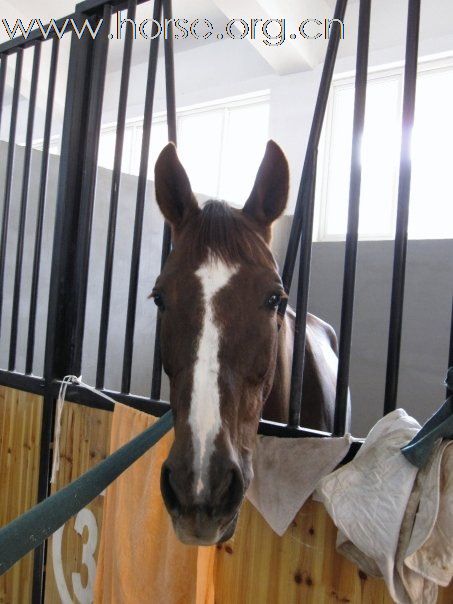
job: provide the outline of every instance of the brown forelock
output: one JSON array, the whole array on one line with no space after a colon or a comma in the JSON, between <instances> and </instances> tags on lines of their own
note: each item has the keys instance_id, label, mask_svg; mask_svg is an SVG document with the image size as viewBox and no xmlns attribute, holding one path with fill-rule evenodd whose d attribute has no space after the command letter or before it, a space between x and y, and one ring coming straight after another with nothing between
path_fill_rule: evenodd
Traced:
<instances>
[{"instance_id":1,"label":"brown forelock","mask_svg":"<svg viewBox=\"0 0 453 604\"><path fill-rule=\"evenodd\" d=\"M207 259L208 254L223 261L229 266L245 264L260 265L276 269L275 261L269 248L262 236L260 226L238 209L233 208L223 201L209 200L204 205L200 212L193 215L187 222L183 231L178 239L177 246L182 248L187 259L195 265L199 265Z\"/></svg>"}]
</instances>

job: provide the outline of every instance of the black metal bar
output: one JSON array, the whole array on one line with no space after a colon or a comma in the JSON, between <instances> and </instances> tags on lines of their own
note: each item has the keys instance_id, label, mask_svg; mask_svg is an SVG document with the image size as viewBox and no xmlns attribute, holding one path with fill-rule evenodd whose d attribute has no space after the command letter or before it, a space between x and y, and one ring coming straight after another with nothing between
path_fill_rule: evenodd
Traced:
<instances>
[{"instance_id":1,"label":"black metal bar","mask_svg":"<svg viewBox=\"0 0 453 604\"><path fill-rule=\"evenodd\" d=\"M41 42L35 44L32 68L32 76L30 88L25 150L24 157L23 173L19 219L15 272L13 294L10 340L9 360L8 367L9 371L14 371L16 363L17 337L22 270L24 241L30 173L33 132L37 90L41 52Z\"/></svg>"},{"instance_id":2,"label":"black metal bar","mask_svg":"<svg viewBox=\"0 0 453 604\"><path fill-rule=\"evenodd\" d=\"M84 13L85 14L90 14L98 12L100 7L104 6L105 0L86 0L76 4L76 10ZM110 2L115 12L123 10L128 6L128 0L113 0ZM149 0L137 0L137 5L147 2Z\"/></svg>"},{"instance_id":3,"label":"black metal bar","mask_svg":"<svg viewBox=\"0 0 453 604\"><path fill-rule=\"evenodd\" d=\"M306 319L308 304L309 277L310 269L315 189L316 183L316 166L319 141L322 129L341 33L341 29L337 21L332 27L332 31L329 41L314 113L293 219L282 276L282 281L285 289L289 294L300 240L301 244L294 344L288 425L294 427L299 426L303 381L303 375L305 355ZM334 15L335 20L343 21L348 0L337 0ZM287 301L284 300L278 309L281 316L285 313Z\"/></svg>"},{"instance_id":4,"label":"black metal bar","mask_svg":"<svg viewBox=\"0 0 453 604\"><path fill-rule=\"evenodd\" d=\"M50 492L49 483L51 468L51 459L52 452L51 445L54 428L55 400L49 392L45 383L42 412L40 450L39 461L39 474L38 483L37 502L43 501ZM32 604L42 604L44 600L45 579L46 545L45 543L35 550L33 564L32 593Z\"/></svg>"},{"instance_id":5,"label":"black metal bar","mask_svg":"<svg viewBox=\"0 0 453 604\"><path fill-rule=\"evenodd\" d=\"M58 184L50 283L44 367L45 388L41 434L38 491L38 502L48 496L51 459L51 449L55 404L55 398L52 391L52 380L74 373L75 328L77 320L78 293L75 287L79 238L78 234L81 190L84 164L84 145L87 138L87 121L94 41L87 35L80 39L72 35L68 71ZM43 601L46 551L44 543L35 550L34 559L32 601L37 603ZM75 18L79 25L86 16L78 13Z\"/></svg>"},{"instance_id":6,"label":"black metal bar","mask_svg":"<svg viewBox=\"0 0 453 604\"><path fill-rule=\"evenodd\" d=\"M313 158L312 157L314 150L318 148L335 64L339 43L341 31L338 23L333 23L332 32L329 40L313 117L296 204L282 275L283 286L288 294L290 290L296 261L297 253L306 216L310 213L310 209L307 205L307 198L311 187ZM333 17L343 22L346 9L347 0L337 0ZM283 314L286 307L286 302L278 311ZM307 236L305 228L302 237Z\"/></svg>"},{"instance_id":7,"label":"black metal bar","mask_svg":"<svg viewBox=\"0 0 453 604\"><path fill-rule=\"evenodd\" d=\"M23 60L23 52L20 48L17 52L16 58L15 73L11 111L8 148L6 169L4 198L2 222L0 248L0 332L1 330L1 322L3 306L3 296L7 240L10 202L15 151L16 141L16 136L17 118L21 79Z\"/></svg>"},{"instance_id":8,"label":"black metal bar","mask_svg":"<svg viewBox=\"0 0 453 604\"><path fill-rule=\"evenodd\" d=\"M3 102L5 85L7 66L7 60L8 58L6 54L1 56L0 73L0 127L1 125L1 121L3 113Z\"/></svg>"},{"instance_id":9,"label":"black metal bar","mask_svg":"<svg viewBox=\"0 0 453 604\"><path fill-rule=\"evenodd\" d=\"M303 230L301 245L296 306L296 315L294 329L294 340L289 407L288 426L295 428L299 426L300 421L303 385L303 376L305 363L306 322L308 307L308 293L311 256L313 221L318 150L314 149L311 155L312 164L310 170L310 176L306 186L309 187L305 199L307 208L311 208L306 215Z\"/></svg>"},{"instance_id":10,"label":"black metal bar","mask_svg":"<svg viewBox=\"0 0 453 604\"><path fill-rule=\"evenodd\" d=\"M384 415L396 409L403 312L406 258L407 248L407 232L409 211L411 176L411 139L414 120L418 54L420 14L420 0L409 0L408 11L403 102L402 133L399 178L398 203L395 241L389 335L384 406Z\"/></svg>"},{"instance_id":11,"label":"black metal bar","mask_svg":"<svg viewBox=\"0 0 453 604\"><path fill-rule=\"evenodd\" d=\"M46 200L47 178L50 140L55 91L59 46L59 38L53 38L49 74L43 144L37 213L35 241L34 248L32 276L29 316L25 373L30 375L33 370L33 363L35 339L37 304L42 240L43 224Z\"/></svg>"},{"instance_id":12,"label":"black metal bar","mask_svg":"<svg viewBox=\"0 0 453 604\"><path fill-rule=\"evenodd\" d=\"M453 297L452 299L451 317L450 332L449 351L448 355L448 359L447 372L452 368L453 368ZM446 391L447 395L446 393L447 399L451 392L447 386Z\"/></svg>"},{"instance_id":13,"label":"black metal bar","mask_svg":"<svg viewBox=\"0 0 453 604\"><path fill-rule=\"evenodd\" d=\"M88 390L76 384L70 384L67 389L66 394L66 400L87 406L108 411L113 411L115 405L100 396L99 392L122 404L126 405L143 412L159 417L169 410L170 406L168 402L160 400L155 400L140 396L121 393L105 389L97 391L92 390ZM55 382L54 387L54 392L57 396L61 382Z\"/></svg>"},{"instance_id":14,"label":"black metal bar","mask_svg":"<svg viewBox=\"0 0 453 604\"><path fill-rule=\"evenodd\" d=\"M174 55L173 34L172 11L172 4L171 0L163 0L163 14L164 18L168 23L167 35L164 41L165 73L166 95L167 120L168 130L168 140L177 143L176 105L175 80Z\"/></svg>"},{"instance_id":15,"label":"black metal bar","mask_svg":"<svg viewBox=\"0 0 453 604\"><path fill-rule=\"evenodd\" d=\"M371 0L361 0L360 4L356 63L355 96L352 141L351 168L349 198L348 224L346 240L340 336L339 345L339 357L334 420L334 434L338 436L345 434L347 415L350 358L352 334L358 236L361 183L361 153L365 116L369 43Z\"/></svg>"},{"instance_id":16,"label":"black metal bar","mask_svg":"<svg viewBox=\"0 0 453 604\"><path fill-rule=\"evenodd\" d=\"M159 417L163 415L169 408L169 403L165 401L147 398L142 396L126 394L106 389L102 389L100 392L120 403L149 414ZM323 431L299 427L295 428L291 428L284 424L267 420L261 420L259 426L258 433L265 435L292 437L330 437L332 433ZM88 390L84 387L76 384L69 384L66 393L65 400L86 406L97 408L109 411L113 411L114 405L105 400L99 393L93 390ZM61 382L56 380L53 385L53 391L55 398L58 394Z\"/></svg>"},{"instance_id":17,"label":"black metal bar","mask_svg":"<svg viewBox=\"0 0 453 604\"><path fill-rule=\"evenodd\" d=\"M73 36L71 41L70 58L67 82L58 185L51 272L47 331L44 375L47 381L52 381L56 377L63 377L72 372L71 360L73 347L73 337L71 332L75 323L75 311L74 304L76 293L74 285L75 259L77 252L77 230L79 205L84 157L80 150L84 148L83 142L86 134L86 120L90 78L92 43L85 36L80 40Z\"/></svg>"},{"instance_id":18,"label":"black metal bar","mask_svg":"<svg viewBox=\"0 0 453 604\"><path fill-rule=\"evenodd\" d=\"M126 327L123 360L122 385L122 391L128 394L130 390L134 332L135 328L137 295L140 263L140 255L142 238L144 210L149 158L150 135L151 129L159 42L158 35L151 42L150 47L143 124L143 134L138 182L131 261ZM160 0L155 0L154 5L153 18L155 22L160 20L162 4Z\"/></svg>"},{"instance_id":19,"label":"black metal bar","mask_svg":"<svg viewBox=\"0 0 453 604\"><path fill-rule=\"evenodd\" d=\"M15 389L21 390L32 393L42 395L44 391L44 382L43 378L27 375L17 373L6 370L0 370L0 385Z\"/></svg>"},{"instance_id":20,"label":"black metal bar","mask_svg":"<svg viewBox=\"0 0 453 604\"><path fill-rule=\"evenodd\" d=\"M117 120L116 137L112 178L109 215L105 260L104 277L101 312L96 379L96 387L101 388L104 384L108 328L109 323L112 279L117 215L119 194L126 114L133 40L132 32L128 31L124 45ZM127 19L135 19L136 9L136 2L131 0L128 6Z\"/></svg>"},{"instance_id":21,"label":"black metal bar","mask_svg":"<svg viewBox=\"0 0 453 604\"><path fill-rule=\"evenodd\" d=\"M163 9L164 19L169 23L168 34L164 41L165 67L166 93L167 120L168 130L168 140L177 143L176 99L175 88L174 56L173 41L172 7L171 0L164 0L163 5ZM151 391L151 398L160 398L161 391L162 369L162 365L160 335L160 316L157 312L156 318L154 352ZM161 271L171 250L171 230L169 224L165 221L163 235L161 259Z\"/></svg>"},{"instance_id":22,"label":"black metal bar","mask_svg":"<svg viewBox=\"0 0 453 604\"><path fill-rule=\"evenodd\" d=\"M73 13L59 19L55 20L55 24L60 32L66 21L68 21L68 25L61 37L57 36L53 28L52 31L46 38L44 38L40 29L39 28L33 29L27 37L19 36L0 44L0 54L10 54L14 52L18 49L24 49L33 45L38 41L42 41L45 39L52 39L56 37L60 39L64 35L73 31L69 21L76 18L77 13ZM50 24L46 24L42 27L46 32L48 29ZM106 1L103 0L102 4Z\"/></svg>"},{"instance_id":23,"label":"black metal bar","mask_svg":"<svg viewBox=\"0 0 453 604\"><path fill-rule=\"evenodd\" d=\"M94 42L93 49L92 70L87 115L87 126L84 151L83 175L80 196L80 208L78 229L77 254L77 260L75 270L75 287L77 292L76 321L74 327L74 346L72 363L73 373L79 375L81 370L85 317L92 223L96 183L99 141L100 135L108 53L111 12L111 4L104 4L103 15L102 35L98 34Z\"/></svg>"}]
</instances>

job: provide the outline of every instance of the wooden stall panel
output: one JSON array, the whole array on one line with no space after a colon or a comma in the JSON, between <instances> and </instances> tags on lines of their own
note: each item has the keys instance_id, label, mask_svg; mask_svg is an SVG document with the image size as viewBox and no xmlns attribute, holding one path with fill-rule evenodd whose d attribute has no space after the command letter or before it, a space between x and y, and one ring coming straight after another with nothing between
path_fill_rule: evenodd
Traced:
<instances>
[{"instance_id":1,"label":"wooden stall panel","mask_svg":"<svg viewBox=\"0 0 453 604\"><path fill-rule=\"evenodd\" d=\"M309 500L297 516L293 524L282 538L278 537L250 503L246 502L241 513L237 531L233 539L219 546L216 559L215 582L216 604L316 604L333 603L370 604L391 604L392 602L383 580L368 577L354 565L335 551L336 529L322 504ZM437 604L451 604L453 600L453 583L447 588L440 590Z\"/></svg>"},{"instance_id":2,"label":"wooden stall panel","mask_svg":"<svg viewBox=\"0 0 453 604\"><path fill-rule=\"evenodd\" d=\"M36 504L39 470L39 455L43 397L0 386L0 527L6 524ZM27 604L31 599L33 555L32 552L19 561L6 573L0 577L0 604Z\"/></svg>"},{"instance_id":3,"label":"wooden stall panel","mask_svg":"<svg viewBox=\"0 0 453 604\"><path fill-rule=\"evenodd\" d=\"M74 604L91 602L102 519L103 496L101 495L58 530L48 542L48 553L46 569L45 604ZM62 418L60 446L60 466L56 484L52 488L52 493L71 482L108 455L112 413L65 402Z\"/></svg>"}]
</instances>

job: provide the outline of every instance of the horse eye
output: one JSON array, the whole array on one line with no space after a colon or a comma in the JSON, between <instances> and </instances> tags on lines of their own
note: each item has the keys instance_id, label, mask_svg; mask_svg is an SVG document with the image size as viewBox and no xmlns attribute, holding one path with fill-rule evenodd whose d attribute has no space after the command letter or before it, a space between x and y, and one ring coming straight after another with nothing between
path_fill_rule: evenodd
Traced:
<instances>
[{"instance_id":1,"label":"horse eye","mask_svg":"<svg viewBox=\"0 0 453 604\"><path fill-rule=\"evenodd\" d=\"M273 294L268 298L265 305L271 309L277 309L281 301L281 295L276 293L274 294Z\"/></svg>"},{"instance_id":2,"label":"horse eye","mask_svg":"<svg viewBox=\"0 0 453 604\"><path fill-rule=\"evenodd\" d=\"M164 303L162 295L158 293L157 293L153 295L154 302L157 307L161 310L165 309L164 308Z\"/></svg>"}]
</instances>

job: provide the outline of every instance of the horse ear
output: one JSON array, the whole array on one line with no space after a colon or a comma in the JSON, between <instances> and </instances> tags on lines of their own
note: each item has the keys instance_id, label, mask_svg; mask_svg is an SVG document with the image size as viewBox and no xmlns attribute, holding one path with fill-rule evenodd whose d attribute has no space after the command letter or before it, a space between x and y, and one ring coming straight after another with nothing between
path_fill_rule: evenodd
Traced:
<instances>
[{"instance_id":1,"label":"horse ear","mask_svg":"<svg viewBox=\"0 0 453 604\"><path fill-rule=\"evenodd\" d=\"M273 140L269 140L267 144L265 153L257 174L253 188L250 195L243 208L243 212L255 220L259 225L267 228L282 214L286 206L287 202L289 186L289 172L288 163L282 150Z\"/></svg>"},{"instance_id":2,"label":"horse ear","mask_svg":"<svg viewBox=\"0 0 453 604\"><path fill-rule=\"evenodd\" d=\"M199 210L199 207L192 191L189 179L183 167L178 158L175 145L172 143L168 143L159 154L155 166L155 189L157 202L162 213L167 221L176 229L181 226L188 215Z\"/></svg>"}]
</instances>

